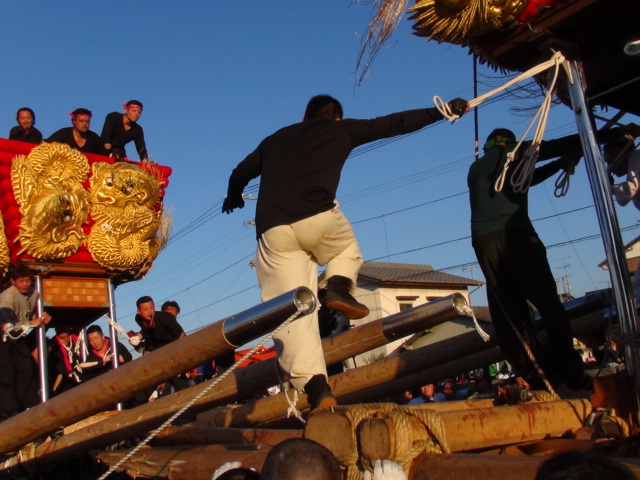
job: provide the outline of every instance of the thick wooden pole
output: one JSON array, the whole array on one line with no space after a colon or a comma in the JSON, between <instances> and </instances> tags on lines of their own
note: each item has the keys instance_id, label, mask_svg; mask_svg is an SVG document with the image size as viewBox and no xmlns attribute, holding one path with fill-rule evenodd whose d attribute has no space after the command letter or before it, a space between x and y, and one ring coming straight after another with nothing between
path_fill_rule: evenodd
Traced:
<instances>
[{"instance_id":1,"label":"thick wooden pole","mask_svg":"<svg viewBox=\"0 0 640 480\"><path fill-rule=\"evenodd\" d=\"M186 403L194 401L215 379L209 381L133 409L123 411L118 415L37 446L30 456L22 456L19 460L15 459L5 466L0 465L0 476L12 465L22 464L27 469L36 464L41 468L56 464L81 452L102 448L120 441L142 435L158 426ZM422 330L459 316L461 307L466 304L462 295L454 294L347 331L340 335L322 341L327 363L340 361L385 344L399 336ZM191 414L200 412L250 396L255 392L277 384L276 359L270 359L235 371L196 401L189 410ZM121 366L118 371L129 365L135 365L138 360ZM181 343L196 334L180 339Z\"/></svg>"},{"instance_id":2,"label":"thick wooden pole","mask_svg":"<svg viewBox=\"0 0 640 480\"><path fill-rule=\"evenodd\" d=\"M0 453L11 451L56 429L70 424L106 409L144 390L211 360L215 357L234 350L240 341L246 342L263 336L297 312L310 313L315 307L315 298L309 289L301 287L239 314L222 320L191 335L182 338L93 379L1 423L2 433L0 437Z\"/></svg>"},{"instance_id":3,"label":"thick wooden pole","mask_svg":"<svg viewBox=\"0 0 640 480\"><path fill-rule=\"evenodd\" d=\"M546 456L508 455L487 455L454 453L456 454L422 454L413 461L407 480L451 480L455 479L470 480L485 480L489 479L512 480L533 480L540 465L550 457ZM627 465L640 479L640 469L635 459L622 459L616 459Z\"/></svg>"},{"instance_id":4,"label":"thick wooden pole","mask_svg":"<svg viewBox=\"0 0 640 480\"><path fill-rule=\"evenodd\" d=\"M406 412L406 419L421 425L408 432L401 431L407 427L398 417L389 416L383 413L377 418L367 418L360 423L357 429L358 445L361 456L371 459L402 457L405 453L405 449L416 441L422 440L442 428L440 434L435 436L444 452L457 452L527 442L574 433L581 428L592 411L592 405L586 400L567 400L561 401L535 403L470 410L457 410L438 413L436 417L425 416L427 423L418 423L421 419L419 412L431 411L428 405L413 407L415 413L401 409L395 411L402 413ZM397 441L403 437L404 441Z\"/></svg>"},{"instance_id":5,"label":"thick wooden pole","mask_svg":"<svg viewBox=\"0 0 640 480\"><path fill-rule=\"evenodd\" d=\"M126 471L131 478L167 478L175 480L211 480L214 471L225 463L239 460L244 468L254 468L259 472L270 446L255 445L237 446L209 445L193 447L175 448L142 448L127 460L123 464L118 470ZM110 466L115 464L128 454L129 450L124 451L110 451L97 454L96 459L100 462Z\"/></svg>"},{"instance_id":6,"label":"thick wooden pole","mask_svg":"<svg viewBox=\"0 0 640 480\"><path fill-rule=\"evenodd\" d=\"M301 438L303 435L303 429L239 429L227 428L223 429L215 427L188 425L178 427L174 426L169 426L155 436L152 442L154 446L188 445L211 444L224 444L228 445L237 444L262 444L275 445L286 439L293 438Z\"/></svg>"}]
</instances>

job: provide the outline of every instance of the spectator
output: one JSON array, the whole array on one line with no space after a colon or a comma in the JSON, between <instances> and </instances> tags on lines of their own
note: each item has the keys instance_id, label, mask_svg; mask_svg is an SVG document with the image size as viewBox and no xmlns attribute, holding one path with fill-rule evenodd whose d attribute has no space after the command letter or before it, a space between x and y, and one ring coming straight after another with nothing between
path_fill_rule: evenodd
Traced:
<instances>
[{"instance_id":1,"label":"spectator","mask_svg":"<svg viewBox=\"0 0 640 480\"><path fill-rule=\"evenodd\" d=\"M185 332L172 314L160 311L155 311L155 305L153 299L148 296L143 296L136 301L137 313L135 319L136 323L141 327L141 331L135 335L129 338L130 343L140 352L145 353L153 351L181 338L186 336ZM180 375L168 381L172 386L176 392L189 387L189 383L184 375Z\"/></svg>"},{"instance_id":2,"label":"spectator","mask_svg":"<svg viewBox=\"0 0 640 480\"><path fill-rule=\"evenodd\" d=\"M541 464L534 480L637 480L636 475L624 464L612 458L607 457L601 454L587 451L567 451L556 454Z\"/></svg>"},{"instance_id":3,"label":"spectator","mask_svg":"<svg viewBox=\"0 0 640 480\"><path fill-rule=\"evenodd\" d=\"M447 401L456 400L456 389L454 380L450 379L446 379L442 384L439 392L434 394L434 402L442 402Z\"/></svg>"},{"instance_id":4,"label":"spectator","mask_svg":"<svg viewBox=\"0 0 640 480\"><path fill-rule=\"evenodd\" d=\"M90 348L86 360L86 365L83 369L84 379L89 380L109 371L113 369L113 364L112 359L114 351L113 342L110 338L105 336L99 325L91 325L87 330L87 338ZM132 361L132 355L124 345L116 340L116 350L118 354L118 361L119 365Z\"/></svg>"},{"instance_id":5,"label":"spectator","mask_svg":"<svg viewBox=\"0 0 640 480\"><path fill-rule=\"evenodd\" d=\"M53 133L47 140L47 142L55 142L67 144L71 147L84 153L90 153L94 154L105 155L105 151L99 136L94 132L89 129L92 115L91 111L85 108L78 108L69 114L72 120L72 127L63 128Z\"/></svg>"},{"instance_id":6,"label":"spectator","mask_svg":"<svg viewBox=\"0 0 640 480\"><path fill-rule=\"evenodd\" d=\"M163 312L169 313L172 315L177 319L178 316L180 312L180 308L178 303L175 301L170 300L172 301L168 301L164 302L161 308L162 313Z\"/></svg>"},{"instance_id":7,"label":"spectator","mask_svg":"<svg viewBox=\"0 0 640 480\"><path fill-rule=\"evenodd\" d=\"M435 388L434 384L429 384L421 387L418 391L414 393L413 397L408 403L408 405L415 405L434 402Z\"/></svg>"},{"instance_id":8,"label":"spectator","mask_svg":"<svg viewBox=\"0 0 640 480\"><path fill-rule=\"evenodd\" d=\"M315 480L342 480L342 475L339 463L331 451L322 445L309 439L301 438L292 438L283 441L272 448L266 456L260 475L260 480L307 480L311 477Z\"/></svg>"},{"instance_id":9,"label":"spectator","mask_svg":"<svg viewBox=\"0 0 640 480\"><path fill-rule=\"evenodd\" d=\"M101 135L103 146L109 155L119 159L124 159L127 157L125 145L133 140L141 162L148 162L148 155L145 142L143 129L137 122L142 113L143 107L142 103L136 100L131 100L124 104L124 114L116 112L109 113L105 119Z\"/></svg>"},{"instance_id":10,"label":"spectator","mask_svg":"<svg viewBox=\"0 0 640 480\"><path fill-rule=\"evenodd\" d=\"M49 340L49 368L52 374L49 379L53 382L50 393L54 396L69 390L81 383L81 377L82 369L80 365L80 354L78 340L78 335L69 327L56 327L55 331L56 335Z\"/></svg>"},{"instance_id":11,"label":"spectator","mask_svg":"<svg viewBox=\"0 0 640 480\"><path fill-rule=\"evenodd\" d=\"M31 108L23 107L18 110L16 116L18 125L11 129L9 135L9 139L14 140L21 141L34 144L38 144L42 142L43 137L40 131L35 126L36 117L34 112Z\"/></svg>"},{"instance_id":12,"label":"spectator","mask_svg":"<svg viewBox=\"0 0 640 480\"><path fill-rule=\"evenodd\" d=\"M34 275L32 271L26 264L20 262L11 266L8 276L11 286L0 294L0 325L2 333L0 344L0 416L9 417L18 413L39 403L37 366L32 353L35 349L37 340L36 332L28 330L50 323L51 317L46 312L37 317L37 307L39 294L34 285Z\"/></svg>"}]
</instances>

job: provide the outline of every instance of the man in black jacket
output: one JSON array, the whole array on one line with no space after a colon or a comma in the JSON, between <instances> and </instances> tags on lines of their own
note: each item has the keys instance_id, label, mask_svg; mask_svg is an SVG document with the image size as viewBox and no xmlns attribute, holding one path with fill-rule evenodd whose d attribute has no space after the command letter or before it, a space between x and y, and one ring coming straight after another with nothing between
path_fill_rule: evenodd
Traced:
<instances>
[{"instance_id":1,"label":"man in black jacket","mask_svg":"<svg viewBox=\"0 0 640 480\"><path fill-rule=\"evenodd\" d=\"M514 367L519 377L534 389L546 389L545 384L521 342L525 341L548 380L553 384L562 383L574 390L590 386L581 357L573 347L573 337L567 315L558 295L556 283L547 259L545 246L539 238L528 216L528 183L524 181L512 182L513 176L524 160L523 152L528 146L527 142L515 153L516 137L509 129L499 128L489 134L484 149L486 154L471 164L467 180L470 195L472 244L486 280L488 302L495 333L500 348L507 361ZM575 166L581 155L580 141L578 134L540 143L537 161L568 155L537 168L531 173L530 185L537 185L562 169L566 170ZM548 347L544 347L537 341L528 302L532 303L539 312L548 342ZM508 154L514 157L506 171L501 189L496 187L497 180L504 171ZM598 137L601 141L619 134L616 129L599 132Z\"/></svg>"},{"instance_id":2,"label":"man in black jacket","mask_svg":"<svg viewBox=\"0 0 640 480\"><path fill-rule=\"evenodd\" d=\"M229 180L228 192L221 211L228 213L245 205L241 193L251 179L262 176L255 220L258 240L257 270L262 300L266 301L300 286L307 286L313 291L324 289L321 300L329 308L340 311L350 319L362 318L369 313L368 307L358 302L352 295L358 271L362 263L362 255L350 224L339 208L335 199L342 168L352 150L358 146L384 138L410 133L444 118L436 108L411 110L367 120L343 119L342 105L329 95L317 95L309 101L302 122L283 128L268 137L234 169ZM318 329L317 313L295 321L274 339L279 357L279 363L296 389L307 393L312 407L336 405L326 380L326 370ZM468 102L456 98L448 105L453 114L462 115L468 110ZM319 282L317 275L317 265L327 265Z\"/></svg>"}]
</instances>

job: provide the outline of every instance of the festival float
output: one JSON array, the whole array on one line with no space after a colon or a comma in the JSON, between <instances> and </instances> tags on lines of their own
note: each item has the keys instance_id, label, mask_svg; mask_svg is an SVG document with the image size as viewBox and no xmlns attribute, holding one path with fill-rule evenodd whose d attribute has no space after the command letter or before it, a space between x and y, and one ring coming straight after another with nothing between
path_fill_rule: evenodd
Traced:
<instances>
[{"instance_id":1,"label":"festival float","mask_svg":"<svg viewBox=\"0 0 640 480\"><path fill-rule=\"evenodd\" d=\"M401 465L410 479L533 479L538 466L551 454L568 450L598 451L620 459L638 475L638 391L637 311L630 288L618 225L593 128L595 107L619 111L608 119L612 125L627 112L640 116L640 97L636 94L640 73L640 2L630 0L418 0L410 7L405 0L380 0L366 43L376 51L408 11L417 36L458 45L497 70L528 74L546 88L549 68L557 67L557 86L551 92L575 112L612 280L612 288L565 303L575 336L608 335L612 326L619 326L625 346L625 368L594 373L594 393L588 397L562 398L554 392L540 392L502 385L489 397L405 407L388 401L391 395L502 360L489 322L484 323L489 340L473 331L415 349L407 348L374 363L331 376L328 380L340 406L311 412L305 395L295 396L291 390L262 398L251 398L280 382L273 353L263 348L274 332L317 308L315 293L302 287L219 321L2 422L0 478L59 478L60 467L88 457L103 469L81 478L135 478L207 480L224 464L233 460L259 471L269 448L288 438L307 437L328 446L341 463L345 479L362 479L377 459L390 459ZM74 326L84 326L110 310L114 285L143 277L166 241L169 222L162 210L162 197L171 169L157 165L120 162L94 155L83 155L54 144L33 146L0 139L0 180L4 186L0 205L5 233L0 240L0 269L21 258L38 270L45 310L60 309ZM443 323L469 316L482 320L483 308L468 306L463 296L453 294L323 339L324 360L329 365ZM206 382L126 411L115 406L139 391L234 351L236 363L222 374ZM238 354L239 348L262 337L259 344ZM482 96L470 102L479 106Z\"/></svg>"}]
</instances>

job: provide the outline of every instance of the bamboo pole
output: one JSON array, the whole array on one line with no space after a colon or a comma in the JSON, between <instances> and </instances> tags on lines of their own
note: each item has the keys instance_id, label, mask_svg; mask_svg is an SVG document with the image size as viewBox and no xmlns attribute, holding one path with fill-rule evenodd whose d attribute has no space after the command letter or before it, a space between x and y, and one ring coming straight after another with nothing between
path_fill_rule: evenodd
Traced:
<instances>
[{"instance_id":1,"label":"bamboo pole","mask_svg":"<svg viewBox=\"0 0 640 480\"><path fill-rule=\"evenodd\" d=\"M120 441L142 435L158 426L186 403L191 402L209 386L214 379L130 410L125 410L113 417L89 426L83 429L37 446L29 456L22 456L0 466L0 478L6 473L19 472L24 468L32 468L37 462L38 468L45 468L72 457L78 452L102 448ZM461 294L454 294L350 330L340 335L323 340L323 348L327 364L337 362L387 343L395 338L425 329L459 316L466 302ZM190 409L190 413L198 413L219 405L223 405L278 383L276 359L270 359L235 371L194 403ZM127 365L134 365L138 360L119 367L118 372Z\"/></svg>"},{"instance_id":2,"label":"bamboo pole","mask_svg":"<svg viewBox=\"0 0 640 480\"><path fill-rule=\"evenodd\" d=\"M301 287L239 314L222 320L191 335L179 339L159 349L97 377L1 423L3 434L0 438L0 453L11 451L56 429L70 424L106 409L132 396L227 352L233 351L239 345L263 336L295 313L307 314L315 309L315 298L310 290L305 287Z\"/></svg>"}]
</instances>

